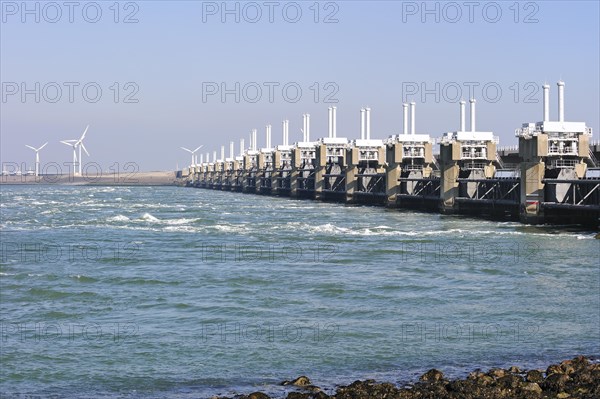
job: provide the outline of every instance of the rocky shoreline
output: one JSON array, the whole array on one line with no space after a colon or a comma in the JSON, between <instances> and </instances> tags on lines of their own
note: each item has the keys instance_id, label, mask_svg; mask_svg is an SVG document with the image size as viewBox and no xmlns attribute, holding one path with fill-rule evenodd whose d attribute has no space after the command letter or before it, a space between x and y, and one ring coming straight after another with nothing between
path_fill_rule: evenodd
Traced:
<instances>
[{"instance_id":1,"label":"rocky shoreline","mask_svg":"<svg viewBox=\"0 0 600 399\"><path fill-rule=\"evenodd\" d=\"M292 381L285 381L281 384L296 387L294 392L288 392L284 399L443 399L447 398L458 399L503 399L507 398L524 399L536 398L581 399L600 398L600 363L592 363L582 355L573 359L551 365L545 370L523 370L515 366L505 369L492 369L486 372L475 370L464 379L450 380L446 379L441 371L434 369L430 370L421 376L418 382L410 386L399 387L391 383L380 383L373 380L357 381L347 386L338 387L335 394L329 395L310 382L309 378L302 376ZM211 399L275 399L261 392L255 392L250 394L231 397L214 397Z\"/></svg>"}]
</instances>

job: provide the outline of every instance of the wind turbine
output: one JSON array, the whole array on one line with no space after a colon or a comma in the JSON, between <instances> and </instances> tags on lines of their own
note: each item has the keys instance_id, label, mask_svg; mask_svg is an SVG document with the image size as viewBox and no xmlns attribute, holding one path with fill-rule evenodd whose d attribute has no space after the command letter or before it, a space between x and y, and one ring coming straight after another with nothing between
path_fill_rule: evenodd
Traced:
<instances>
[{"instance_id":1,"label":"wind turbine","mask_svg":"<svg viewBox=\"0 0 600 399\"><path fill-rule=\"evenodd\" d=\"M27 145L24 145L27 147L35 151L35 175L36 177L39 176L39 162L40 164L39 157L39 151L45 147L48 143L49 142L45 142L41 147L37 148L37 149L31 146Z\"/></svg>"},{"instance_id":2,"label":"wind turbine","mask_svg":"<svg viewBox=\"0 0 600 399\"><path fill-rule=\"evenodd\" d=\"M81 163L82 156L81 151L83 147L84 152L89 156L89 154L83 143L83 139L84 139L88 129L89 125L88 124L82 135L78 140L73 139L69 140L64 140L60 142L66 145L72 146L73 150L73 174L76 175L76 165L78 162L78 175L81 176L82 172L82 161ZM77 148L79 151L79 156L77 156Z\"/></svg>"},{"instance_id":3,"label":"wind turbine","mask_svg":"<svg viewBox=\"0 0 600 399\"><path fill-rule=\"evenodd\" d=\"M197 164L197 159L195 154L197 151L203 147L203 145L202 145L193 150L193 151L184 147L181 147L181 150L182 149L190 153L191 153L191 166L193 166Z\"/></svg>"}]
</instances>

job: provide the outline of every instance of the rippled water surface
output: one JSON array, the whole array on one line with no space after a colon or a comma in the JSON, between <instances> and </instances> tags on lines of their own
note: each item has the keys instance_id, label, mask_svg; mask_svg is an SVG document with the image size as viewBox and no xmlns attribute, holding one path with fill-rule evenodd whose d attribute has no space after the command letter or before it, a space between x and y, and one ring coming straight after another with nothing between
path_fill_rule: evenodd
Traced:
<instances>
[{"instance_id":1,"label":"rippled water surface","mask_svg":"<svg viewBox=\"0 0 600 399\"><path fill-rule=\"evenodd\" d=\"M42 186L36 187L2 186L1 195L2 249L0 263L1 352L0 391L7 396L52 395L63 397L199 397L255 391L280 392L278 382L306 373L315 384L329 388L364 377L401 383L412 381L422 372L434 366L455 377L473 369L516 364L533 367L581 354L600 355L600 241L592 239L595 233L403 211L180 188L129 188Z\"/></svg>"}]
</instances>

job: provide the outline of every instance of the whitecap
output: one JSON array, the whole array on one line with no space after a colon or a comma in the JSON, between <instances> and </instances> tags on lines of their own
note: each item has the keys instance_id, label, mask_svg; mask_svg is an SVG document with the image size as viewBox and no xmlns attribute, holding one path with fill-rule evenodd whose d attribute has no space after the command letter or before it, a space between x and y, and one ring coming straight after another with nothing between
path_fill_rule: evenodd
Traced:
<instances>
[{"instance_id":1,"label":"whitecap","mask_svg":"<svg viewBox=\"0 0 600 399\"><path fill-rule=\"evenodd\" d=\"M237 233L244 232L248 230L248 228L242 225L215 225L214 228L220 231L228 233Z\"/></svg>"},{"instance_id":2,"label":"whitecap","mask_svg":"<svg viewBox=\"0 0 600 399\"><path fill-rule=\"evenodd\" d=\"M142 219L149 222L159 222L160 220L149 213L145 213L142 215Z\"/></svg>"},{"instance_id":3,"label":"whitecap","mask_svg":"<svg viewBox=\"0 0 600 399\"><path fill-rule=\"evenodd\" d=\"M182 225L194 222L199 220L201 219L187 218L178 218L180 219L175 219L163 220L163 222L169 225Z\"/></svg>"},{"instance_id":4,"label":"whitecap","mask_svg":"<svg viewBox=\"0 0 600 399\"><path fill-rule=\"evenodd\" d=\"M119 215L115 216L108 218L109 221L129 221L130 219L129 217L122 215Z\"/></svg>"}]
</instances>

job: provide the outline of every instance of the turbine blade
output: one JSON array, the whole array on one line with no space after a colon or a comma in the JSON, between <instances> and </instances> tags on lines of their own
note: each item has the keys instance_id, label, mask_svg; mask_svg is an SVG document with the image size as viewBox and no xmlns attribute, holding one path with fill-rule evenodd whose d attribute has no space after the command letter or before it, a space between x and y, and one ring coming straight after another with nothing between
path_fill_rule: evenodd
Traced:
<instances>
[{"instance_id":1,"label":"turbine blade","mask_svg":"<svg viewBox=\"0 0 600 399\"><path fill-rule=\"evenodd\" d=\"M79 140L80 143L84 138L88 130L89 126L88 124L86 127L86 128L83 133L80 139Z\"/></svg>"},{"instance_id":2,"label":"turbine blade","mask_svg":"<svg viewBox=\"0 0 600 399\"><path fill-rule=\"evenodd\" d=\"M36 150L38 151L44 148L48 143L47 141L46 143L45 143L40 147Z\"/></svg>"},{"instance_id":3,"label":"turbine blade","mask_svg":"<svg viewBox=\"0 0 600 399\"><path fill-rule=\"evenodd\" d=\"M33 147L28 145L24 145L27 147L35 151L38 151Z\"/></svg>"},{"instance_id":4,"label":"turbine blade","mask_svg":"<svg viewBox=\"0 0 600 399\"><path fill-rule=\"evenodd\" d=\"M179 147L182 149L188 152L192 153L192 151L184 147Z\"/></svg>"},{"instance_id":5,"label":"turbine blade","mask_svg":"<svg viewBox=\"0 0 600 399\"><path fill-rule=\"evenodd\" d=\"M196 152L204 146L202 145L200 145L200 146L196 148L193 152L194 154Z\"/></svg>"},{"instance_id":6,"label":"turbine blade","mask_svg":"<svg viewBox=\"0 0 600 399\"><path fill-rule=\"evenodd\" d=\"M75 146L70 142L74 140L66 140L64 141L59 141L62 143L66 145L73 146Z\"/></svg>"},{"instance_id":7,"label":"turbine blade","mask_svg":"<svg viewBox=\"0 0 600 399\"><path fill-rule=\"evenodd\" d=\"M87 150L83 144L84 143L80 143L81 148L83 149L85 153L89 156L89 154Z\"/></svg>"}]
</instances>

